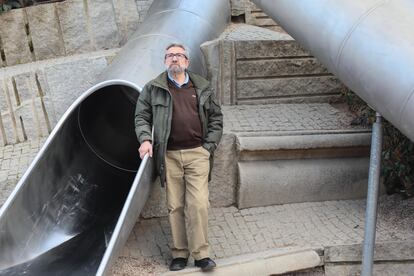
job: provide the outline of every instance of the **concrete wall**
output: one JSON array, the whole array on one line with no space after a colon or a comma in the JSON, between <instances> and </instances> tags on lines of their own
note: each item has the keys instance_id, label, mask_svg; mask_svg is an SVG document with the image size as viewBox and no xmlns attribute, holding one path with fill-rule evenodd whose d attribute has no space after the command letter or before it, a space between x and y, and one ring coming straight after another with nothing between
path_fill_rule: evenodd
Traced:
<instances>
[{"instance_id":1,"label":"concrete wall","mask_svg":"<svg viewBox=\"0 0 414 276\"><path fill-rule=\"evenodd\" d=\"M62 2L33 6L22 9L16 9L0 14L0 50L1 56L0 67L3 67L59 57L105 49L110 49L122 46L144 18L152 0L67 0Z\"/></svg>"},{"instance_id":2,"label":"concrete wall","mask_svg":"<svg viewBox=\"0 0 414 276\"><path fill-rule=\"evenodd\" d=\"M119 47L123 45L145 17L152 0L67 0L62 2L32 6L27 8L13 10L0 14L0 145L12 144L41 137L47 137L51 130L72 102L94 83L97 77L109 63L117 52Z\"/></svg>"}]
</instances>

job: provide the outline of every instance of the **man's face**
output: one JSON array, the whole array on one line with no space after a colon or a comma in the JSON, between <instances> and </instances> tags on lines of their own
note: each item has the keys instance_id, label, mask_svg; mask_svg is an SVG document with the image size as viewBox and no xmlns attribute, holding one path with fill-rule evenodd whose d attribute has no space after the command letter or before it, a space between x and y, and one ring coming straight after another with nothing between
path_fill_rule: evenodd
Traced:
<instances>
[{"instance_id":1,"label":"man's face","mask_svg":"<svg viewBox=\"0 0 414 276\"><path fill-rule=\"evenodd\" d=\"M183 73L187 69L189 65L189 61L187 56L186 58L186 55L185 50L179 47L170 47L166 52L164 61L167 69L170 74L179 74Z\"/></svg>"}]
</instances>

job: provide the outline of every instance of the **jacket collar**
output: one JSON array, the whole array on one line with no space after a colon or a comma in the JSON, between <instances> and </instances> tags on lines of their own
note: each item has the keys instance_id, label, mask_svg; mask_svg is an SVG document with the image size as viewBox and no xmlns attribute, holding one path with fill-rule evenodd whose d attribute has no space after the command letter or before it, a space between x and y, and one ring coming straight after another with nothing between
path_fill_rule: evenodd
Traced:
<instances>
[{"instance_id":1,"label":"jacket collar","mask_svg":"<svg viewBox=\"0 0 414 276\"><path fill-rule=\"evenodd\" d=\"M189 71L187 71L190 78L192 82L196 89L196 90L201 91L205 90L209 86L209 82L202 77L196 74ZM153 85L154 85L168 91L168 85L167 80L168 76L167 75L167 71L164 71L164 72L157 76L153 81Z\"/></svg>"}]
</instances>

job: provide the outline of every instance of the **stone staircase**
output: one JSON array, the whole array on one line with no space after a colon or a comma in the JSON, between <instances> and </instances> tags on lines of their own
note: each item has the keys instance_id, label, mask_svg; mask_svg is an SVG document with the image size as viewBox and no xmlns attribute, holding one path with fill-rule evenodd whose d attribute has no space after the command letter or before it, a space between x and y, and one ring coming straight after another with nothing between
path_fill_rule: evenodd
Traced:
<instances>
[{"instance_id":1,"label":"stone staircase","mask_svg":"<svg viewBox=\"0 0 414 276\"><path fill-rule=\"evenodd\" d=\"M280 25L271 18L250 1L245 3L245 20L247 24L257 26L271 30L281 32L285 32Z\"/></svg>"},{"instance_id":2,"label":"stone staircase","mask_svg":"<svg viewBox=\"0 0 414 276\"><path fill-rule=\"evenodd\" d=\"M352 116L347 110L346 105L340 102L341 92L346 91L346 87L311 55L303 49L288 35L249 25L236 24L223 34L221 39L202 46L207 58L213 81L216 86L217 96L223 107L225 122L225 135L234 136L236 154L233 160L237 177L234 182L234 201L239 208L299 202L360 198L365 196L369 161L370 130L366 128L351 126ZM233 141L224 139L222 143L222 148L232 148L225 144ZM218 158L217 165L223 165L223 161ZM215 172L216 179L223 175ZM217 156L229 156L225 154Z\"/></svg>"}]
</instances>

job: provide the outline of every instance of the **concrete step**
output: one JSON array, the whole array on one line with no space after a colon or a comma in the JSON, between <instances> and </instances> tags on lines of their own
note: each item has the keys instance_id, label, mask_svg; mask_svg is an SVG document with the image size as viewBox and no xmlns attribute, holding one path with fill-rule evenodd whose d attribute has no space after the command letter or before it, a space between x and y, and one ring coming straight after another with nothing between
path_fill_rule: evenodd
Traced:
<instances>
[{"instance_id":1,"label":"concrete step","mask_svg":"<svg viewBox=\"0 0 414 276\"><path fill-rule=\"evenodd\" d=\"M240 276L257 275L277 275L287 273L313 268L321 265L322 261L317 252L311 249L285 248L287 249L277 249L251 254L235 256L230 258L217 260L217 268L207 274L209 275L220 276L236 275ZM198 268L192 267L181 271L164 273L163 276L182 275L206 275Z\"/></svg>"},{"instance_id":2,"label":"concrete step","mask_svg":"<svg viewBox=\"0 0 414 276\"><path fill-rule=\"evenodd\" d=\"M251 4L247 6L245 13L245 15L246 23L252 25L265 28L276 31L285 32L282 28L282 27L261 10L257 8L254 4Z\"/></svg>"},{"instance_id":3,"label":"concrete step","mask_svg":"<svg viewBox=\"0 0 414 276\"><path fill-rule=\"evenodd\" d=\"M244 208L277 204L360 198L365 197L369 163L369 157L370 133L343 133L312 134L260 137L238 137L239 143L238 147L239 155L238 169L239 173L239 185L237 203L239 208Z\"/></svg>"},{"instance_id":4,"label":"concrete step","mask_svg":"<svg viewBox=\"0 0 414 276\"><path fill-rule=\"evenodd\" d=\"M236 188L236 203L239 208L244 208L277 204L359 198L365 196L368 172L370 141L370 129L350 125L353 117L343 106L335 106L325 103L307 104L284 104L246 105L223 107L223 112L225 116L225 133L231 133L235 135L236 142L238 181Z\"/></svg>"},{"instance_id":5,"label":"concrete step","mask_svg":"<svg viewBox=\"0 0 414 276\"><path fill-rule=\"evenodd\" d=\"M401 242L396 241L392 242L382 242L376 243L375 248L373 271L373 275L413 275L414 267L414 240L408 240ZM354 244L350 245L343 245L329 246L325 248L325 272L327 276L336 276L357 275L361 275L362 244Z\"/></svg>"}]
</instances>

